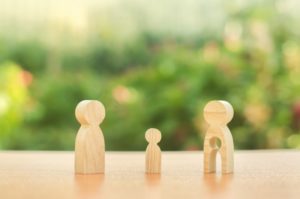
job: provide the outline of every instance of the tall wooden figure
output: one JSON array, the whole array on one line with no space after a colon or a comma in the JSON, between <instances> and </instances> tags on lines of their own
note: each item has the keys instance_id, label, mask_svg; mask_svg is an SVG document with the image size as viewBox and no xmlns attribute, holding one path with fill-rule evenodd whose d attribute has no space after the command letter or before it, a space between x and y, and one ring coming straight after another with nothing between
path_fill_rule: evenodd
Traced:
<instances>
[{"instance_id":1,"label":"tall wooden figure","mask_svg":"<svg viewBox=\"0 0 300 199\"><path fill-rule=\"evenodd\" d=\"M78 174L91 174L104 173L105 165L105 145L103 133L99 127L100 123L104 120L105 116L105 109L102 103L98 101L94 100L82 100L77 106L75 111L75 115L77 119L81 126L76 137L75 150L75 172Z\"/></svg>"},{"instance_id":2,"label":"tall wooden figure","mask_svg":"<svg viewBox=\"0 0 300 199\"><path fill-rule=\"evenodd\" d=\"M149 144L148 145L146 151L146 164L145 162L146 168L146 173L156 173L156 174L160 173L161 169L161 151L158 145L156 145L160 142L161 138L161 133L158 129L152 128L151 128L146 131L145 137Z\"/></svg>"},{"instance_id":3,"label":"tall wooden figure","mask_svg":"<svg viewBox=\"0 0 300 199\"><path fill-rule=\"evenodd\" d=\"M227 125L232 119L234 114L233 108L232 108L231 104L225 101L211 101L204 107L204 117L209 126L208 130L207 130L204 142L204 172L207 173L215 172L216 168L216 155L219 150L222 162L222 173L232 173L234 165L234 145L232 136L230 131ZM217 138L221 141L221 145L218 149L217 142Z\"/></svg>"}]
</instances>

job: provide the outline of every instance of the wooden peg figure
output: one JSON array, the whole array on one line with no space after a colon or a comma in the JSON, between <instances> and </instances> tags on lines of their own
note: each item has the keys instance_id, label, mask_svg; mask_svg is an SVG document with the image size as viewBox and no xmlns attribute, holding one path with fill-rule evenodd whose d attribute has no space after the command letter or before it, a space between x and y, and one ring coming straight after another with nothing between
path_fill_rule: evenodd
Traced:
<instances>
[{"instance_id":1,"label":"wooden peg figure","mask_svg":"<svg viewBox=\"0 0 300 199\"><path fill-rule=\"evenodd\" d=\"M232 108L231 104L225 101L211 101L204 107L204 117L209 126L208 130L207 130L204 142L204 172L207 173L215 172L216 168L216 155L218 151L220 152L222 164L222 173L226 174L227 173L233 173L234 161L233 155L234 153L234 145L232 135L227 125L232 119L234 114L233 108ZM219 148L217 145L217 139L221 140L221 145Z\"/></svg>"},{"instance_id":2,"label":"wooden peg figure","mask_svg":"<svg viewBox=\"0 0 300 199\"><path fill-rule=\"evenodd\" d=\"M102 103L98 101L94 100L82 100L77 106L75 111L75 115L77 119L81 126L76 137L75 150L75 172L78 174L91 174L104 173L105 165L105 146L104 137L102 132L99 126L105 118L105 109Z\"/></svg>"},{"instance_id":3,"label":"wooden peg figure","mask_svg":"<svg viewBox=\"0 0 300 199\"><path fill-rule=\"evenodd\" d=\"M158 145L161 139L161 133L158 129L152 128L151 128L146 131L145 137L148 143L149 143L146 150L146 173L156 173L156 174L160 173L161 169L161 151Z\"/></svg>"}]
</instances>

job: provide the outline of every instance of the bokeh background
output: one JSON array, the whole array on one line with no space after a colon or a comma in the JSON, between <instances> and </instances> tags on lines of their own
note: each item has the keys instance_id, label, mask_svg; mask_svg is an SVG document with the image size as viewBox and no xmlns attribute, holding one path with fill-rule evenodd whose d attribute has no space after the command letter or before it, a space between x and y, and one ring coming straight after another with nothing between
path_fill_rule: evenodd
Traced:
<instances>
[{"instance_id":1,"label":"bokeh background","mask_svg":"<svg viewBox=\"0 0 300 199\"><path fill-rule=\"evenodd\" d=\"M203 140L207 126L203 120L202 111L205 104L211 99L223 99L231 102L235 109L235 117L229 125L231 129L237 149L300 148L300 0L254 0L250 1L236 0L231 1L221 0L160 0L154 1L138 0L0 0L0 149L37 150L72 150L79 125L74 116L74 110L78 102L84 99L98 99L106 106L106 117L101 127L104 132L107 150L144 150L146 146L144 135L147 128L154 127L161 129L163 136L160 146L164 150L197 150L202 148Z\"/></svg>"}]
</instances>

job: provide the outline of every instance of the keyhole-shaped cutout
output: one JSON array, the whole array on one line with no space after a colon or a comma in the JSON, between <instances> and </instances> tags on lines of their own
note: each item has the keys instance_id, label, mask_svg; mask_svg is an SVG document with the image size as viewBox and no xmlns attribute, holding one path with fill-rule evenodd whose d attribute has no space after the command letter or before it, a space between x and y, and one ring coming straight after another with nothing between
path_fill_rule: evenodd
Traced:
<instances>
[{"instance_id":1,"label":"keyhole-shaped cutout","mask_svg":"<svg viewBox=\"0 0 300 199\"><path fill-rule=\"evenodd\" d=\"M210 145L211 147L219 150L222 146L222 143L220 139L216 137L214 137L210 139Z\"/></svg>"}]
</instances>

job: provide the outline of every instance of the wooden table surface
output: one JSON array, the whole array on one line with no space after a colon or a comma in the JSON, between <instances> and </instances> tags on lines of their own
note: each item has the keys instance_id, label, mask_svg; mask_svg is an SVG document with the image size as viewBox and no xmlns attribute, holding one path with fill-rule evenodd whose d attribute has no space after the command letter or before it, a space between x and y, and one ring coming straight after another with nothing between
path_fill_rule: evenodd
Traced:
<instances>
[{"instance_id":1,"label":"wooden table surface","mask_svg":"<svg viewBox=\"0 0 300 199\"><path fill-rule=\"evenodd\" d=\"M43 199L54 198L58 199L67 198L101 198L108 199L115 198L126 199L141 198L186 199L195 198L199 199L214 198L231 198L235 199L253 198L257 199L264 198L279 199L300 198L300 151L286 150L274 150L270 151L235 151L235 173L230 175L212 174L203 174L203 152L164 152L162 156L162 175L145 175L144 170L144 152L106 152L106 175L74 175L74 157L73 152L16 152L4 151L0 152L0 199L25 198L31 199L36 198Z\"/></svg>"}]
</instances>

